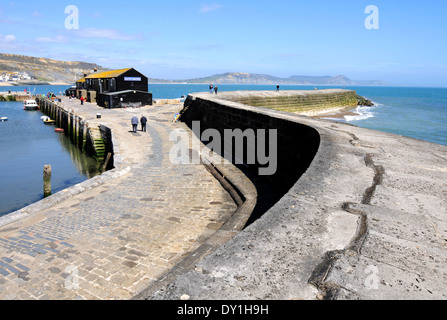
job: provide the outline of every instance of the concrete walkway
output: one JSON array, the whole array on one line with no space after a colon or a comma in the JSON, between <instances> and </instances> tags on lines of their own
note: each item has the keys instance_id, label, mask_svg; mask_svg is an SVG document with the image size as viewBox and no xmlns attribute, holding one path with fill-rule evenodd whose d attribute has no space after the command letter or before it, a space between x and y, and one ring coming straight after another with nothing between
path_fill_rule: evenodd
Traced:
<instances>
[{"instance_id":1,"label":"concrete walkway","mask_svg":"<svg viewBox=\"0 0 447 320\"><path fill-rule=\"evenodd\" d=\"M202 165L173 165L168 156L174 142L168 140L172 129L188 129L181 123L172 123L174 113L181 109L183 105L166 105L133 109L118 109L106 110L87 103L81 107L78 101L70 101L64 98L63 103L78 114L90 119L89 126L96 125L100 122L113 129L115 147L119 148L115 158L120 170L102 183L87 182L84 191L51 204L39 203L31 210L17 213L18 219L0 220L0 264L0 299L130 299L175 265L217 231L234 212L237 206L221 185ZM149 120L147 132L132 133L130 120L134 113L139 117L144 113ZM49 198L63 197L63 191ZM102 119L95 119L98 111L102 114Z\"/></svg>"},{"instance_id":2,"label":"concrete walkway","mask_svg":"<svg viewBox=\"0 0 447 320\"><path fill-rule=\"evenodd\" d=\"M77 186L49 198L68 195L64 200L20 212L0 228L0 299L146 299L161 300L189 298L193 300L216 299L232 300L245 299L261 300L366 299L447 299L447 147L426 142L330 121L318 120L277 111L228 103L233 107L304 124L318 130L321 138L320 148L307 171L282 199L259 219L241 232L225 228L235 215L236 206L228 194L203 165L173 165L168 158L173 143L168 135L175 127L190 133L183 123L171 123L173 116L183 106L177 105L131 109L107 110L89 106L70 105L75 111L91 120L90 126L101 122L113 129L114 143L119 149L115 159L118 169L91 180L83 187ZM147 115L149 119L148 133L130 133L130 119L134 113ZM102 120L95 119L97 111L102 113ZM217 234L224 234L225 238L212 238ZM210 253L200 260L196 260L205 252ZM72 195L71 190L82 190Z\"/></svg>"},{"instance_id":3,"label":"concrete walkway","mask_svg":"<svg viewBox=\"0 0 447 320\"><path fill-rule=\"evenodd\" d=\"M148 288L138 297L142 299L164 300L188 297L192 300L212 299L235 300L310 300L317 299L380 300L414 300L431 299L446 300L447 293L447 146L357 127L347 124L302 117L278 111L242 105L205 94L191 95L198 102L189 108L212 107L214 103L225 104L229 108L246 111L247 119L257 119L262 115L289 120L317 129L321 139L320 147L310 167L286 195L260 218L214 252L199 262L194 269L183 273L164 286Z\"/></svg>"}]
</instances>

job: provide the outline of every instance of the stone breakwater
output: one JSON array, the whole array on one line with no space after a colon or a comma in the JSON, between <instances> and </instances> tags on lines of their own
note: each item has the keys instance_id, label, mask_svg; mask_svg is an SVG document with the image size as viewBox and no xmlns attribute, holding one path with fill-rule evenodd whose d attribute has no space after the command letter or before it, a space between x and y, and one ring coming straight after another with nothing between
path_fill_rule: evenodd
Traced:
<instances>
[{"instance_id":1,"label":"stone breakwater","mask_svg":"<svg viewBox=\"0 0 447 320\"><path fill-rule=\"evenodd\" d=\"M148 287L137 299L177 299L188 297L193 300L204 299L447 299L447 263L447 147L431 143L326 120L319 120L265 108L254 107L235 102L240 93L229 94L225 99L210 94L191 94L185 104L184 121L200 120L210 127L221 128L238 118L236 126L243 122L248 127L278 129L278 145L290 146L289 151L282 149L278 153L278 158L285 157L290 166L281 166L278 175L272 179L290 187L272 208L217 250L196 264L192 270L185 270L161 285ZM297 133L289 141L282 132L292 133L295 129ZM293 175L294 164L302 174Z\"/></svg>"},{"instance_id":2,"label":"stone breakwater","mask_svg":"<svg viewBox=\"0 0 447 320\"><path fill-rule=\"evenodd\" d=\"M281 91L273 93L270 91L247 91L233 92L229 93L225 92L219 93L220 99L236 102L247 105L269 108L276 110L290 112L299 114L312 116L324 113L333 112L339 110L355 108L359 102L356 92L351 90L337 89L327 89L323 90L293 90Z\"/></svg>"},{"instance_id":3,"label":"stone breakwater","mask_svg":"<svg viewBox=\"0 0 447 320\"><path fill-rule=\"evenodd\" d=\"M3 101L14 101L21 102L27 100L32 100L35 98L30 93L26 92L15 92L10 91L6 92L0 92L0 102Z\"/></svg>"}]
</instances>

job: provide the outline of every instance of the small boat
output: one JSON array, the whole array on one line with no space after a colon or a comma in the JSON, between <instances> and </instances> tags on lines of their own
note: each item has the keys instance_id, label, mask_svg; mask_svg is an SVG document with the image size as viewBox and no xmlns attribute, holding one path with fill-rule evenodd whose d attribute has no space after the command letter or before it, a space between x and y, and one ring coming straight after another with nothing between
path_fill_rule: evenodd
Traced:
<instances>
[{"instance_id":1,"label":"small boat","mask_svg":"<svg viewBox=\"0 0 447 320\"><path fill-rule=\"evenodd\" d=\"M8 118L6 117L0 117L0 121L3 122L8 120Z\"/></svg>"},{"instance_id":2,"label":"small boat","mask_svg":"<svg viewBox=\"0 0 447 320\"><path fill-rule=\"evenodd\" d=\"M55 132L60 133L64 133L64 129L60 128L56 128L55 131Z\"/></svg>"},{"instance_id":3,"label":"small boat","mask_svg":"<svg viewBox=\"0 0 447 320\"><path fill-rule=\"evenodd\" d=\"M43 116L39 118L43 121L48 120L50 120L50 117L46 116Z\"/></svg>"},{"instance_id":4,"label":"small boat","mask_svg":"<svg viewBox=\"0 0 447 320\"><path fill-rule=\"evenodd\" d=\"M39 108L39 107L35 100L27 100L23 101L23 106L24 110L38 110Z\"/></svg>"},{"instance_id":5,"label":"small boat","mask_svg":"<svg viewBox=\"0 0 447 320\"><path fill-rule=\"evenodd\" d=\"M55 120L47 119L46 118L43 122L46 124L54 124L55 122Z\"/></svg>"}]
</instances>

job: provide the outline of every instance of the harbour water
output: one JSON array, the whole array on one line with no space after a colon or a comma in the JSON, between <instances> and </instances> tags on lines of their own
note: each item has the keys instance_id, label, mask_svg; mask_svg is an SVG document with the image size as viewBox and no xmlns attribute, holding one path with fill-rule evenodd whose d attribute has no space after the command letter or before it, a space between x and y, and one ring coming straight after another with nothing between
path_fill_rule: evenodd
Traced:
<instances>
[{"instance_id":1,"label":"harbour water","mask_svg":"<svg viewBox=\"0 0 447 320\"><path fill-rule=\"evenodd\" d=\"M54 192L58 191L83 181L96 174L96 164L93 159L81 153L73 147L65 136L54 132L54 127L43 125L40 120L41 112L25 112L19 102L0 102L0 117L8 117L8 121L0 123L0 216L39 200L43 197L42 172L44 164L53 164L53 177L52 184ZM335 88L351 89L375 103L374 107L357 107L355 116L348 116L337 121L348 122L358 126L397 134L440 144L447 145L447 88L374 87L348 86L317 86L318 89ZM153 95L153 99L175 99L193 92L208 92L208 84L149 84L149 90ZM27 86L25 87L0 87L0 91L22 91L26 89L35 94L45 94L51 91L58 95L70 86ZM226 91L249 90L276 90L276 85L218 85L219 92ZM280 85L280 90L314 90L315 86Z\"/></svg>"},{"instance_id":2,"label":"harbour water","mask_svg":"<svg viewBox=\"0 0 447 320\"><path fill-rule=\"evenodd\" d=\"M51 184L53 193L57 192L81 182L98 174L96 161L76 148L64 134L56 133L54 125L45 125L40 118L44 114L39 111L24 111L21 102L0 102L0 117L7 117L8 121L0 122L0 216L5 215L37 201L43 199L43 166L50 163L52 167L52 175Z\"/></svg>"}]
</instances>

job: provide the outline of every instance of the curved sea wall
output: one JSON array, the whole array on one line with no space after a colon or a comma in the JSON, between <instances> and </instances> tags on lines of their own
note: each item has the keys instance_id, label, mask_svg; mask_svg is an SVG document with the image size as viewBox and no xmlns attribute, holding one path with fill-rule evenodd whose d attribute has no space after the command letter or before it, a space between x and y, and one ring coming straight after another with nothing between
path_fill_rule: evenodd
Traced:
<instances>
[{"instance_id":1,"label":"curved sea wall","mask_svg":"<svg viewBox=\"0 0 447 320\"><path fill-rule=\"evenodd\" d=\"M157 282L139 294L136 299L230 300L261 299L447 299L447 251L447 227L444 214L447 210L445 199L447 175L447 147L422 141L357 127L348 124L305 117L266 108L249 106L231 100L229 95L193 94L188 96L181 118L193 128L195 121L200 122L200 136L209 128L224 134L226 129L277 129L277 170L274 175L264 177L269 185L281 190L281 196L268 210L230 240L192 267L173 277L165 276L168 282ZM258 202L269 194L258 191ZM263 164L255 163L249 166L257 171ZM254 174L251 181L255 181L260 177Z\"/></svg>"},{"instance_id":2,"label":"curved sea wall","mask_svg":"<svg viewBox=\"0 0 447 320\"><path fill-rule=\"evenodd\" d=\"M356 107L358 102L358 97L355 91L342 89L326 89L322 90L290 90L277 92L267 91L244 91L220 94L222 99L241 103L246 105L269 108L276 110L308 115L316 115L320 113L324 113L331 112L335 110L346 109L351 109Z\"/></svg>"},{"instance_id":3,"label":"curved sea wall","mask_svg":"<svg viewBox=\"0 0 447 320\"><path fill-rule=\"evenodd\" d=\"M276 163L268 163L268 167L273 170L264 177L285 193L299 178L307 169L312 161L319 147L320 139L318 132L313 128L278 117L272 117L266 114L252 110L235 103L189 95L185 102L185 106L180 119L193 129L193 122L200 124L200 132L193 132L203 138L203 133L209 129L218 131L221 139L219 144L223 152L237 154L236 147L242 147L242 151L238 159L226 159L235 164L239 160L245 164L250 161L246 161L251 154L254 161L248 164L251 170L259 172L259 168L267 168L267 163L264 164L259 161L262 156L268 157L272 156L269 160ZM240 130L240 137L244 136L243 145L236 146L234 145L243 141L236 141L236 130ZM261 153L258 148L260 143L265 144L266 150ZM233 134L233 141L229 141L228 135L229 131ZM276 138L269 134L276 131ZM273 153L282 157L274 157ZM232 150L224 147L231 146ZM259 138L259 134L264 135Z\"/></svg>"}]
</instances>

